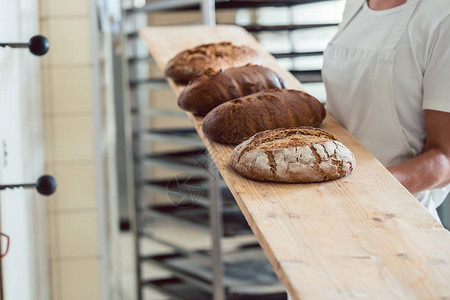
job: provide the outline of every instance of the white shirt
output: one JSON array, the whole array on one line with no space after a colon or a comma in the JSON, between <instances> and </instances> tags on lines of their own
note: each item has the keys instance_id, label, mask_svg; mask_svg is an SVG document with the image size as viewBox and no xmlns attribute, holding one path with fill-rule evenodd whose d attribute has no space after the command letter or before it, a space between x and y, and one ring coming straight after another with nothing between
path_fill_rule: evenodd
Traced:
<instances>
[{"instance_id":1,"label":"white shirt","mask_svg":"<svg viewBox=\"0 0 450 300\"><path fill-rule=\"evenodd\" d=\"M408 142L415 156L421 153L426 135L423 117L423 110L427 109L450 112L450 0L423 0L418 6L396 48L396 54L394 62L394 91L395 103L401 127ZM391 28L403 11L405 4L390 9L378 11L370 9L366 2L362 9L353 19L333 43L337 45L367 49L383 49L383 43L390 32ZM448 130L450 139L450 129L441 129ZM349 0L347 4L353 1Z\"/></svg>"},{"instance_id":2,"label":"white shirt","mask_svg":"<svg viewBox=\"0 0 450 300\"><path fill-rule=\"evenodd\" d=\"M404 4L391 9L379 11L372 10L362 0L347 0L342 23L337 34L324 52L324 66L322 74L327 90L329 111L348 129L386 166L394 165L420 154L425 143L426 132L423 109L450 112L450 0L409 0ZM425 191L415 195L428 210L438 219L435 208L441 204L450 189L450 185L444 188ZM450 139L450 128L441 128L448 133Z\"/></svg>"}]
</instances>

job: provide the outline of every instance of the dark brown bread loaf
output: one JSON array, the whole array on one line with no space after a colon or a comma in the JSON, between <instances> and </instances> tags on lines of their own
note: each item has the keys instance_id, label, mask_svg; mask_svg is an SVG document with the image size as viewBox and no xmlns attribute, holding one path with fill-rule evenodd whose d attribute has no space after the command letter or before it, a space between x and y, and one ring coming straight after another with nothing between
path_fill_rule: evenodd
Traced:
<instances>
[{"instance_id":1,"label":"dark brown bread loaf","mask_svg":"<svg viewBox=\"0 0 450 300\"><path fill-rule=\"evenodd\" d=\"M355 167L355 158L351 151L338 141L333 135L320 129L308 127L301 127L297 128L270 130L258 133L235 148L230 158L230 163L233 168L244 177L256 180L279 182L299 183L328 181L348 175Z\"/></svg>"},{"instance_id":2,"label":"dark brown bread loaf","mask_svg":"<svg viewBox=\"0 0 450 300\"><path fill-rule=\"evenodd\" d=\"M229 42L223 42L221 43L216 43L201 45L197 47L183 51L170 60L166 66L165 73L166 76L172 79L178 84L186 84L192 79L203 74L208 69L217 70L215 71L224 70L233 67L237 67L246 65L250 63L258 64L262 64L262 56L256 51L246 46L236 46Z\"/></svg>"},{"instance_id":3,"label":"dark brown bread loaf","mask_svg":"<svg viewBox=\"0 0 450 300\"><path fill-rule=\"evenodd\" d=\"M284 80L277 74L271 70L262 66L254 65L248 65L242 67L232 68L216 73L210 69L200 76L190 81L178 98L178 106L184 110L200 115L204 115L217 106L227 101L269 89L282 88L286 87Z\"/></svg>"},{"instance_id":4,"label":"dark brown bread loaf","mask_svg":"<svg viewBox=\"0 0 450 300\"><path fill-rule=\"evenodd\" d=\"M306 93L296 90L276 89L261 92L227 102L220 105L207 114L203 121L203 131L206 136L215 141L230 144L238 144L259 132L271 129L296 127L301 126L311 126L316 127L322 122L326 114L324 107L317 99Z\"/></svg>"}]
</instances>

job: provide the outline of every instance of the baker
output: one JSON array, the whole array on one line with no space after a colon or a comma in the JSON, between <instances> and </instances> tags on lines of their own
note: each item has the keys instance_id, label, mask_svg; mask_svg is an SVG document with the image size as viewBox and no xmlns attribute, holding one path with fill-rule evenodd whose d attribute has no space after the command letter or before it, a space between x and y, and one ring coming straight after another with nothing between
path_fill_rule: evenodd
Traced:
<instances>
[{"instance_id":1,"label":"baker","mask_svg":"<svg viewBox=\"0 0 450 300\"><path fill-rule=\"evenodd\" d=\"M439 221L436 209L444 200L450 189L450 0L347 0L342 22L336 34L324 52L323 78L327 94L327 110L364 145L427 209Z\"/></svg>"}]
</instances>

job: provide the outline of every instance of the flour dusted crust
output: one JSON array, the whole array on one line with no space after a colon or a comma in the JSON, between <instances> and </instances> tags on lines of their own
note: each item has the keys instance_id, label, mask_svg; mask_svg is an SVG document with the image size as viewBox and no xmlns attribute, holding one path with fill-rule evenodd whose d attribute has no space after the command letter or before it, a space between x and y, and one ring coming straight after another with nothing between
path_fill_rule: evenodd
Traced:
<instances>
[{"instance_id":1,"label":"flour dusted crust","mask_svg":"<svg viewBox=\"0 0 450 300\"><path fill-rule=\"evenodd\" d=\"M258 133L240 144L235 148L230 158L230 164L239 174L250 179L275 182L298 183L319 182L333 180L350 174L354 168L356 163L353 153L329 133L319 129L310 127L300 127L296 128L269 130Z\"/></svg>"},{"instance_id":2,"label":"flour dusted crust","mask_svg":"<svg viewBox=\"0 0 450 300\"><path fill-rule=\"evenodd\" d=\"M229 42L221 42L201 45L194 48L183 51L170 60L166 66L165 75L179 84L186 84L192 79L203 74L206 70L211 69L216 71L223 70L234 67L238 67L246 65L250 63L257 64L261 64L263 60L262 56L256 51L246 46L236 46Z\"/></svg>"}]
</instances>

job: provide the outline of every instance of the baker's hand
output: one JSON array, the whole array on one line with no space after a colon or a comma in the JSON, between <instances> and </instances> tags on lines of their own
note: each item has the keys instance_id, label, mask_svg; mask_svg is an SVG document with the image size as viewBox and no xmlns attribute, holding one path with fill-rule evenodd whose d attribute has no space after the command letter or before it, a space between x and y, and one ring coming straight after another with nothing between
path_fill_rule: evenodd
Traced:
<instances>
[{"instance_id":1,"label":"baker's hand","mask_svg":"<svg viewBox=\"0 0 450 300\"><path fill-rule=\"evenodd\" d=\"M412 193L417 193L427 189L440 188L450 184L450 113L432 110L424 110L426 133L426 139L423 151L420 155L394 166L389 167L388 170Z\"/></svg>"}]
</instances>

